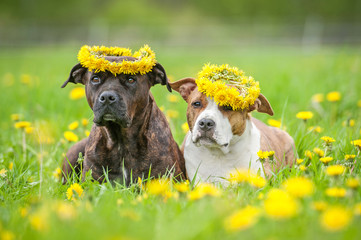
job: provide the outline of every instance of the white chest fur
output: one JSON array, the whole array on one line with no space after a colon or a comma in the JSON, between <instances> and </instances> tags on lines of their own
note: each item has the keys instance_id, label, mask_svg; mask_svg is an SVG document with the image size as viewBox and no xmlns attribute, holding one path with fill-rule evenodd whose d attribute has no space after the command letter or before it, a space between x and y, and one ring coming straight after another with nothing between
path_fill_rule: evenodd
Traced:
<instances>
[{"instance_id":1,"label":"white chest fur","mask_svg":"<svg viewBox=\"0 0 361 240\"><path fill-rule=\"evenodd\" d=\"M244 132L241 136L233 136L229 146L229 152L225 153L218 148L213 148L202 146L196 146L191 139L191 134L189 134L185 142L184 155L188 177L192 180L196 174L196 181L221 183L226 186L229 182L225 179L229 177L229 174L237 169L249 169L254 172L256 172L260 169L262 177L264 175L261 164L258 160L257 152L260 150L260 132L250 120L247 120L246 128Z\"/></svg>"}]
</instances>

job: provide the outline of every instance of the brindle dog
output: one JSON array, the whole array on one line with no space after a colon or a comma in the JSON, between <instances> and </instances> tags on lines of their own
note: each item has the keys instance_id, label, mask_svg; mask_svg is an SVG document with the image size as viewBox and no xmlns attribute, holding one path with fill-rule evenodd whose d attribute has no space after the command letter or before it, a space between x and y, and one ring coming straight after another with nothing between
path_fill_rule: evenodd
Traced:
<instances>
[{"instance_id":1,"label":"brindle dog","mask_svg":"<svg viewBox=\"0 0 361 240\"><path fill-rule=\"evenodd\" d=\"M87 171L92 170L92 177L100 182L104 182L104 173L108 171L109 180L125 180L125 184L129 184L131 180L135 181L139 177L148 176L149 171L154 178L163 175L170 171L174 172L174 176L184 178L185 168L184 158L172 136L168 123L164 115L157 106L150 92L150 87L159 83L166 86L171 91L164 68L158 62L149 73L142 75L138 74L134 75L119 74L115 76L109 72L92 72L78 64L73 67L67 80L62 87L66 86L69 82L84 84L88 103L94 114L93 125L89 137L79 142L70 148L63 162L64 181L71 172L73 167L79 174L81 168L77 160L80 152L84 157L82 172L83 176ZM137 60L132 57L106 57L107 60L115 62L130 61Z\"/></svg>"}]
</instances>

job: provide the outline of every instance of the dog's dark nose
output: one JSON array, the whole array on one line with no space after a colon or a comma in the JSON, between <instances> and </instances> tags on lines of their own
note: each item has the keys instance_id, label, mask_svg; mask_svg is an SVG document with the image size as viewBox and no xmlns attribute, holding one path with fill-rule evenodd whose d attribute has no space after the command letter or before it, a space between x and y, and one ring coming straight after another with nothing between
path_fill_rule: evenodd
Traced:
<instances>
[{"instance_id":1,"label":"dog's dark nose","mask_svg":"<svg viewBox=\"0 0 361 240\"><path fill-rule=\"evenodd\" d=\"M214 128L215 127L215 123L214 121L210 119L207 119L203 118L205 119L201 119L198 123L199 128L204 131L208 131Z\"/></svg>"},{"instance_id":2,"label":"dog's dark nose","mask_svg":"<svg viewBox=\"0 0 361 240\"><path fill-rule=\"evenodd\" d=\"M118 97L116 93L115 92L107 91L103 91L105 92L101 93L98 99L98 101L102 104L111 104L117 101L118 101Z\"/></svg>"}]
</instances>

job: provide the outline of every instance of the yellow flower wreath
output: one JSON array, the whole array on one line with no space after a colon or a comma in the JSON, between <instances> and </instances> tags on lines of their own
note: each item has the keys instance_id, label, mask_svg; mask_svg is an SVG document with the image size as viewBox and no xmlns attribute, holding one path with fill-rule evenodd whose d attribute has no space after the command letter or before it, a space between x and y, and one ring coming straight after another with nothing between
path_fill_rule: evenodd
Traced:
<instances>
[{"instance_id":1,"label":"yellow flower wreath","mask_svg":"<svg viewBox=\"0 0 361 240\"><path fill-rule=\"evenodd\" d=\"M212 98L219 106L230 106L234 110L246 109L253 105L260 93L259 82L255 81L251 76L244 76L243 71L235 67L231 67L227 64L221 65L221 66L206 64L198 75L196 82L199 91L203 93L208 97Z\"/></svg>"},{"instance_id":2,"label":"yellow flower wreath","mask_svg":"<svg viewBox=\"0 0 361 240\"><path fill-rule=\"evenodd\" d=\"M148 45L145 45L132 55L131 50L127 48L111 47L110 48L103 46L95 46L91 47L86 45L84 45L80 50L78 54L78 59L82 66L87 68L91 71L93 70L96 72L104 71L108 71L115 75L122 73L134 75L138 73L142 75L152 71L152 69L156 63L155 54ZM138 60L132 61L123 60L121 63L113 62L104 59L105 56L131 56L139 59Z\"/></svg>"}]
</instances>

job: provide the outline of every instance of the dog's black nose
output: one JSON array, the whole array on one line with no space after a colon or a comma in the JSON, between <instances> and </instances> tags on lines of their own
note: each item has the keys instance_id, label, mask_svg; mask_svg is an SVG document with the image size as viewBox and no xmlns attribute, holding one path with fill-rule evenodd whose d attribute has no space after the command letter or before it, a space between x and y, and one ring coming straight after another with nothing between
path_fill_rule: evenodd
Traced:
<instances>
[{"instance_id":1,"label":"dog's black nose","mask_svg":"<svg viewBox=\"0 0 361 240\"><path fill-rule=\"evenodd\" d=\"M119 99L116 93L111 91L103 91L105 92L101 93L98 99L99 102L103 104L110 104L115 102Z\"/></svg>"},{"instance_id":2,"label":"dog's black nose","mask_svg":"<svg viewBox=\"0 0 361 240\"><path fill-rule=\"evenodd\" d=\"M204 131L208 131L214 128L215 127L215 123L214 121L210 119L207 119L203 118L205 119L201 119L198 123L199 128Z\"/></svg>"}]
</instances>

